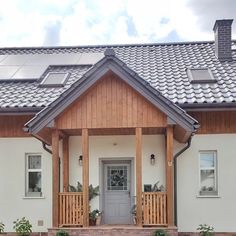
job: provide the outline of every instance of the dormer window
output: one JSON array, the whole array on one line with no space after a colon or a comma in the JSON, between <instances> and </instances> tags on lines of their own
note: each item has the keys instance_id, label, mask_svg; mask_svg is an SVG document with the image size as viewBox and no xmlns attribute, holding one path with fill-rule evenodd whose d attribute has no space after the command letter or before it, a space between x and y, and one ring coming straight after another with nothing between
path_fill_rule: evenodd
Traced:
<instances>
[{"instance_id":1,"label":"dormer window","mask_svg":"<svg viewBox=\"0 0 236 236\"><path fill-rule=\"evenodd\" d=\"M210 69L206 68L189 68L191 69L187 69L187 74L189 78L191 83L193 84L208 83L215 83L216 81Z\"/></svg>"},{"instance_id":2,"label":"dormer window","mask_svg":"<svg viewBox=\"0 0 236 236\"><path fill-rule=\"evenodd\" d=\"M65 83L69 77L70 74L69 73L61 72L49 72L43 80L41 81L40 86L43 87L63 87Z\"/></svg>"}]
</instances>

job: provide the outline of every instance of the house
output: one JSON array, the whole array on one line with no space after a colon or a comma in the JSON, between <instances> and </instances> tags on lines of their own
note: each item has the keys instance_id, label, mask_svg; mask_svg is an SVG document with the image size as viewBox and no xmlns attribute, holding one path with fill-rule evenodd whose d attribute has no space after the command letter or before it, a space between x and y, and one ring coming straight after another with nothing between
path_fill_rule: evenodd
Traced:
<instances>
[{"instance_id":1,"label":"house","mask_svg":"<svg viewBox=\"0 0 236 236\"><path fill-rule=\"evenodd\" d=\"M102 210L102 225L132 225L132 207L136 206L136 223L139 228L148 229L152 226L178 230L178 232L195 232L199 224L205 223L214 227L216 232L236 232L236 189L234 185L236 160L236 41L231 40L231 25L233 20L216 20L214 27L215 41L134 45L21 48L0 48L0 219L6 226L5 230L11 233L13 221L24 216L32 223L34 232L47 232L48 228L69 227L86 229L89 225L89 211L95 209ZM89 202L88 184L99 185L100 195ZM83 185L83 192L69 192L69 185L76 186L78 181ZM164 186L164 191L150 192L150 187L157 183Z\"/></svg>"}]
</instances>

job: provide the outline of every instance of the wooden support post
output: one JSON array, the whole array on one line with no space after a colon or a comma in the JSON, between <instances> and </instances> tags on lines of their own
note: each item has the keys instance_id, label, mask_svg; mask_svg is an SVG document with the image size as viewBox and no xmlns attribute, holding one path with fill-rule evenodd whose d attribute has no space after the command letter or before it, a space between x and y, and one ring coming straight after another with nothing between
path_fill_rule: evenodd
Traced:
<instances>
[{"instance_id":1,"label":"wooden support post","mask_svg":"<svg viewBox=\"0 0 236 236\"><path fill-rule=\"evenodd\" d=\"M59 213L58 208L59 210L59 200L58 202L59 194L59 131L55 129L55 130L52 131L52 226L54 227L58 227Z\"/></svg>"},{"instance_id":2,"label":"wooden support post","mask_svg":"<svg viewBox=\"0 0 236 236\"><path fill-rule=\"evenodd\" d=\"M82 129L82 146L83 164L83 225L84 227L88 227L89 225L89 140L88 129Z\"/></svg>"},{"instance_id":3,"label":"wooden support post","mask_svg":"<svg viewBox=\"0 0 236 236\"><path fill-rule=\"evenodd\" d=\"M68 192L69 190L69 138L70 137L67 136L63 137L63 190L64 192Z\"/></svg>"},{"instance_id":4,"label":"wooden support post","mask_svg":"<svg viewBox=\"0 0 236 236\"><path fill-rule=\"evenodd\" d=\"M142 128L136 128L136 214L137 224L138 226L142 226Z\"/></svg>"},{"instance_id":5,"label":"wooden support post","mask_svg":"<svg viewBox=\"0 0 236 236\"><path fill-rule=\"evenodd\" d=\"M173 159L173 126L168 126L166 130L166 181L167 201L167 220L168 226L174 226L173 215L174 217L174 208L173 204L174 196L173 178L174 178Z\"/></svg>"}]
</instances>

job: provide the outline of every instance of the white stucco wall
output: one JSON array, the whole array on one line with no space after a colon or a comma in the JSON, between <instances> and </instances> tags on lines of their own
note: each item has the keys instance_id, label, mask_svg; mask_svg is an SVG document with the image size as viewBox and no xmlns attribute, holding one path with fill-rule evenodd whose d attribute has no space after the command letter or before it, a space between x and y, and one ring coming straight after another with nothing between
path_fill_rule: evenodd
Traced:
<instances>
[{"instance_id":1,"label":"white stucco wall","mask_svg":"<svg viewBox=\"0 0 236 236\"><path fill-rule=\"evenodd\" d=\"M13 221L24 216L29 219L33 226L33 231L41 232L46 231L48 227L51 227L51 178L51 156L43 150L41 142L34 138L0 138L0 219L5 225L5 231L13 232ZM25 198L25 157L26 153L38 153L42 154L42 184L43 198L34 199L32 198ZM38 220L43 220L43 226L38 226Z\"/></svg>"},{"instance_id":2,"label":"white stucco wall","mask_svg":"<svg viewBox=\"0 0 236 236\"><path fill-rule=\"evenodd\" d=\"M178 225L179 231L186 232L195 231L199 224L203 224L205 223L214 227L215 231L222 232L236 232L236 187L235 183L236 177L236 134L221 134L217 135L194 135L191 146L187 151L178 158ZM218 168L218 182L219 196L214 198L215 197L198 197L199 175L199 150L217 150Z\"/></svg>"},{"instance_id":3,"label":"white stucco wall","mask_svg":"<svg viewBox=\"0 0 236 236\"><path fill-rule=\"evenodd\" d=\"M125 136L93 136L89 138L89 178L90 178L89 182L95 186L99 185L99 175L100 177L99 160L101 158L135 158L135 136ZM165 154L164 135L143 135L143 164L143 173L142 178L143 184L155 184L158 180L161 184L165 185ZM82 166L79 166L78 161L78 157L82 154L81 147L81 138L76 136L77 137L70 137L69 141L70 149L70 184L75 186L78 180L82 184ZM94 209L99 208L99 197L97 197L91 201L91 208ZM154 153L156 157L156 161L155 165L150 165L150 155Z\"/></svg>"},{"instance_id":4,"label":"white stucco wall","mask_svg":"<svg viewBox=\"0 0 236 236\"><path fill-rule=\"evenodd\" d=\"M236 177L236 134L225 134L223 135L195 135L192 141L191 147L178 158L178 225L179 231L186 232L195 231L199 224L204 223L211 225L218 231L236 232L236 226L235 222L236 216L236 188L234 184ZM51 158L50 154L43 150L41 142L33 138L0 138L0 219L6 226L6 231L13 231L12 222L18 218L25 216L32 222L34 231L46 231L51 225ZM90 182L95 186L99 184L99 158L134 158L135 154L135 136L94 136L89 138L90 146ZM159 180L161 184L165 184L165 144L163 135L151 135L149 136L143 136L143 184L153 184ZM199 175L199 150L216 150L218 162L218 180L219 196L208 198L198 197ZM43 198L39 199L30 199L24 197L25 189L25 153L41 153L43 158L42 164L43 174L42 184L43 188ZM78 157L82 154L81 147L81 138L76 136L69 139L70 151L70 184L75 185L77 181L82 182L82 168L78 163ZM91 203L92 209L99 208L99 196ZM150 165L150 155L153 153L156 157L156 163L154 166ZM38 220L43 220L45 226L38 226ZM176 152L182 146L175 143Z\"/></svg>"}]
</instances>

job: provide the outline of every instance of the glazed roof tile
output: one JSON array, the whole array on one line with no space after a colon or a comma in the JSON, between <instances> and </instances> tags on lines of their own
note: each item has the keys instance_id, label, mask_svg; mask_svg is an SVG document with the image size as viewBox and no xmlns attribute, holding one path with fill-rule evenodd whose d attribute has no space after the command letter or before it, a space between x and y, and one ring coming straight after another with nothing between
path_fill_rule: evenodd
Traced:
<instances>
[{"instance_id":1,"label":"glazed roof tile","mask_svg":"<svg viewBox=\"0 0 236 236\"><path fill-rule=\"evenodd\" d=\"M232 50L233 60L224 62L219 61L215 56L214 49L214 42L192 42L190 43L156 44L138 45L89 46L77 47L28 48L4 48L0 49L0 55L44 54L75 53L84 53L103 52L108 48L114 49L117 57L153 87L161 92L166 97L170 99L175 103L181 106L187 105L206 104L236 104L236 50ZM50 88L43 88L39 86L40 81L0 81L0 109L4 110L14 108L35 108L40 109L47 106L52 102L59 97L89 70L92 66L80 65L66 66L51 66L44 72L43 77L49 72L69 72L70 76L64 87ZM186 71L189 68L209 68L216 80L216 83L204 84L191 84ZM236 46L236 41L232 41L233 46Z\"/></svg>"}]
</instances>

